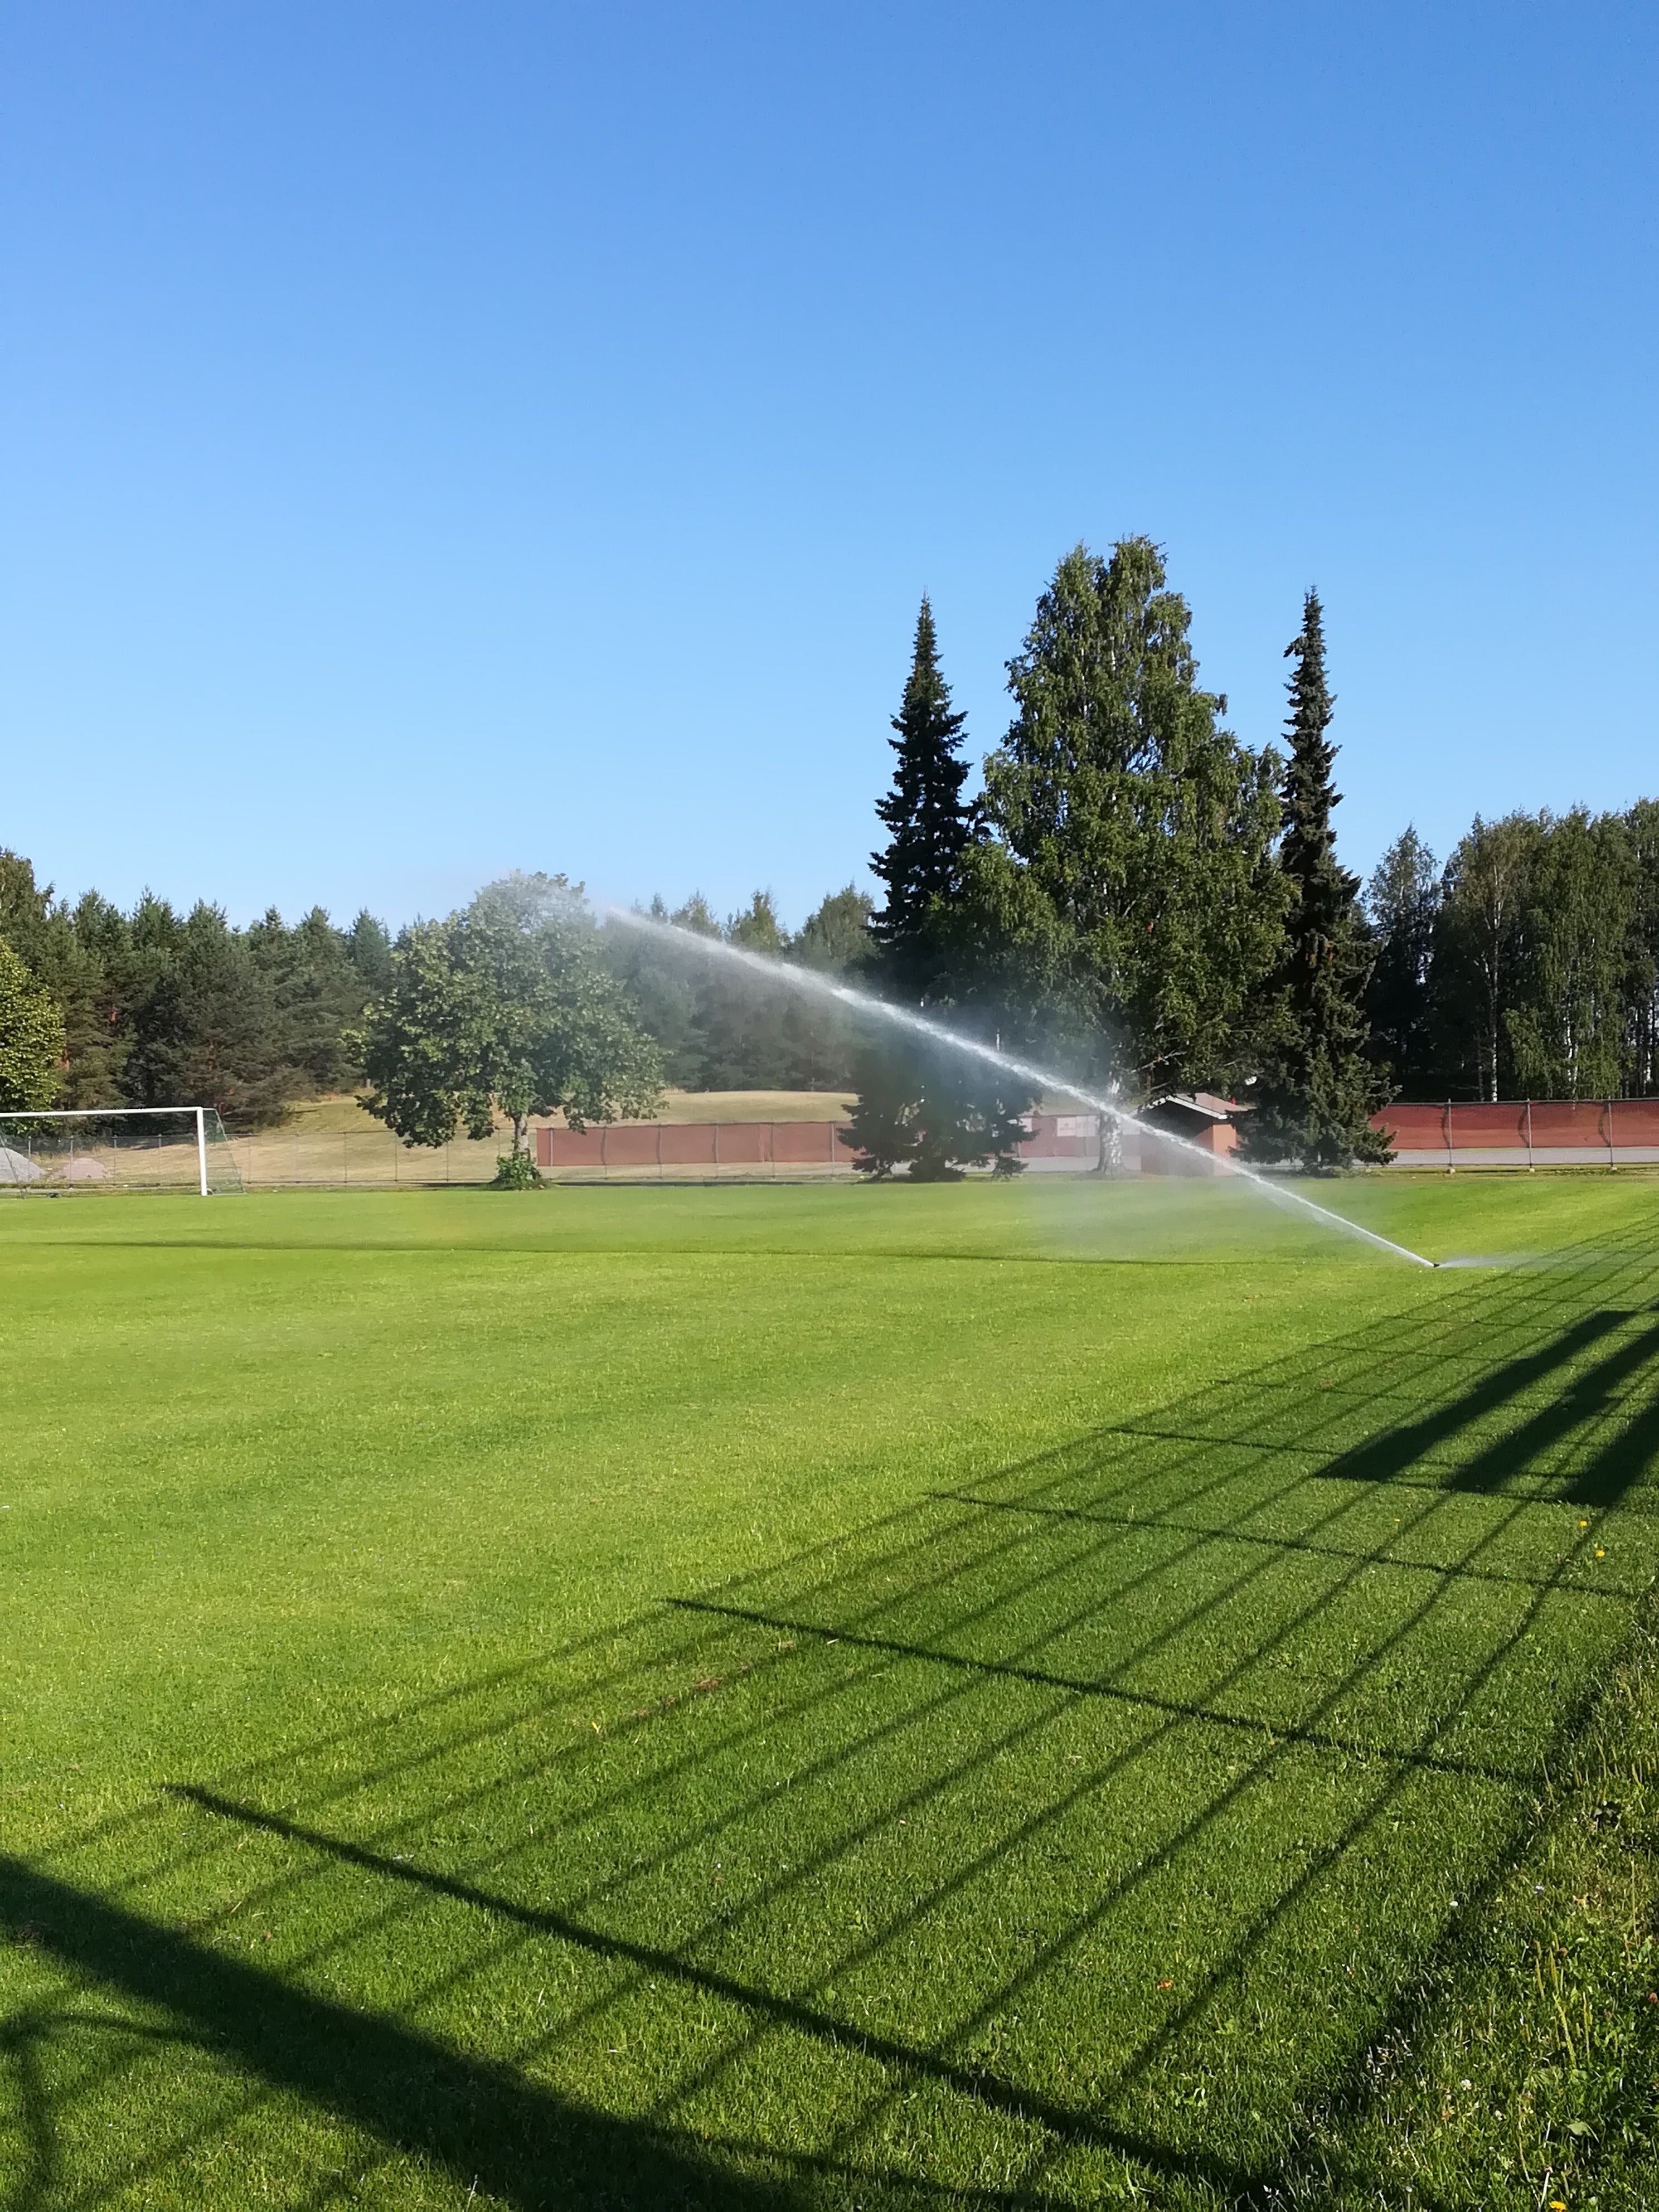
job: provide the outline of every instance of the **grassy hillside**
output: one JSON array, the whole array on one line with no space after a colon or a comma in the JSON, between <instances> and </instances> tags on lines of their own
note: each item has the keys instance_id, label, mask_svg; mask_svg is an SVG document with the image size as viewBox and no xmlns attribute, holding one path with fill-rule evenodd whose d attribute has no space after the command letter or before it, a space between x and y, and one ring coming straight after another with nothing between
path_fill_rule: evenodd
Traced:
<instances>
[{"instance_id":1,"label":"grassy hillside","mask_svg":"<svg viewBox=\"0 0 1659 2212\"><path fill-rule=\"evenodd\" d=\"M163 2205L1360 2203L1643 2203L1651 2184L1654 1692L1643 1620L1659 1550L1651 1464L1659 1444L1658 1185L1545 1179L1500 1186L1362 1181L1315 1191L1431 1256L1527 1255L1527 1265L1419 1271L1213 1186L647 1190L26 1201L0 1210L5 1772L0 1815L2 2202Z\"/></svg>"}]
</instances>

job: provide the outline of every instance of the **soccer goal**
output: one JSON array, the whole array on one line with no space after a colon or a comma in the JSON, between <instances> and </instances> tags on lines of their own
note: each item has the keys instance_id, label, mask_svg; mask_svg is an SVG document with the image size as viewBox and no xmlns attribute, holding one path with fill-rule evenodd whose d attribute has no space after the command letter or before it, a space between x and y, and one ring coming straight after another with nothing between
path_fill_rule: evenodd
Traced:
<instances>
[{"instance_id":1,"label":"soccer goal","mask_svg":"<svg viewBox=\"0 0 1659 2212\"><path fill-rule=\"evenodd\" d=\"M0 1192L52 1194L71 1190L137 1190L190 1193L204 1196L242 1192L242 1182L218 1111L211 1107L117 1109L0 1114Z\"/></svg>"}]
</instances>

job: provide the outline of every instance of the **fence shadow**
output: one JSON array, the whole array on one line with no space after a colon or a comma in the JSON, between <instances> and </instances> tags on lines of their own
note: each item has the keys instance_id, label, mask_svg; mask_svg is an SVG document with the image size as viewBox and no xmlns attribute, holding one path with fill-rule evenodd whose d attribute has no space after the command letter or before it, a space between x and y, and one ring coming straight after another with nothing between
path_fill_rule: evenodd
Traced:
<instances>
[{"instance_id":1,"label":"fence shadow","mask_svg":"<svg viewBox=\"0 0 1659 2212\"><path fill-rule=\"evenodd\" d=\"M0 2044L12 2087L11 2208L110 2203L148 2176L207 2202L204 2177L280 2146L294 2203L330 2203L342 2174L398 2162L507 2204L1025 2205L1091 2202L1125 2179L1232 2203L1268 2185L1310 2099L1340 2093L1404 1987L1516 1841L1538 1778L1619 1644L1659 1558L1651 1465L1659 1446L1659 1272L1635 1240L1526 1276L1464 1279L1393 1327L1333 1341L964 1486L945 1484L872 1525L714 1590L674 1593L639 1620L236 1773L181 1777L161 1801L32 1865L0 1862L0 1918L13 1932L24 1996ZM111 2165L109 2116L143 2111L143 2150Z\"/></svg>"}]
</instances>

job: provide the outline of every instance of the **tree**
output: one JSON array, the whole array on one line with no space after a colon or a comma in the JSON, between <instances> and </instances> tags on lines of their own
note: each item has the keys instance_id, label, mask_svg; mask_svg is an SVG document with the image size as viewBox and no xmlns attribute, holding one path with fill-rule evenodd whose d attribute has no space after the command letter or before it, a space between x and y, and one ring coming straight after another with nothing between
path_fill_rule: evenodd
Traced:
<instances>
[{"instance_id":1,"label":"tree","mask_svg":"<svg viewBox=\"0 0 1659 2212\"><path fill-rule=\"evenodd\" d=\"M1407 1091L1422 1089L1431 1065L1432 1008L1429 986L1442 884L1434 854L1410 825L1383 854L1370 879L1364 904L1373 938L1374 957L1364 1000L1372 1060Z\"/></svg>"},{"instance_id":2,"label":"tree","mask_svg":"<svg viewBox=\"0 0 1659 2212\"><path fill-rule=\"evenodd\" d=\"M9 849L0 848L0 934L26 966L33 970L45 937L51 907L52 886L40 887L36 883L33 864L27 858Z\"/></svg>"},{"instance_id":3,"label":"tree","mask_svg":"<svg viewBox=\"0 0 1659 2212\"><path fill-rule=\"evenodd\" d=\"M1251 753L1222 726L1225 697L1200 690L1188 637L1190 614L1150 540L1130 538L1103 562L1080 544L1061 561L1008 676L1018 711L1005 743L986 763L986 820L1028 882L1018 895L994 885L997 901L1024 910L1024 945L1048 1002L1048 1021L1088 1043L1094 1072L1115 1074L1128 1093L1151 1094L1196 1083L1227 1083L1247 1053L1249 1015L1278 952L1286 888L1271 853L1278 821L1273 753Z\"/></svg>"},{"instance_id":4,"label":"tree","mask_svg":"<svg viewBox=\"0 0 1659 2212\"><path fill-rule=\"evenodd\" d=\"M1537 818L1517 812L1491 823L1478 816L1447 863L1431 973L1431 988L1440 1059L1447 1090L1462 1089L1483 1100L1496 1101L1512 1087L1513 1072L1507 1013L1514 1000L1523 957L1522 920L1543 832Z\"/></svg>"},{"instance_id":5,"label":"tree","mask_svg":"<svg viewBox=\"0 0 1659 2212\"><path fill-rule=\"evenodd\" d=\"M1526 1096L1603 1099L1620 1093L1626 1069L1627 993L1638 890L1636 860L1626 825L1616 815L1593 818L1581 807L1559 818L1540 817L1539 839L1521 901L1519 947L1512 1002L1504 1015L1516 1087Z\"/></svg>"},{"instance_id":6,"label":"tree","mask_svg":"<svg viewBox=\"0 0 1659 2212\"><path fill-rule=\"evenodd\" d=\"M1364 1057L1367 1033L1362 1002L1372 959L1358 900L1359 881L1336 860L1332 813L1340 799L1330 781L1336 751L1328 735L1334 707L1327 684L1322 607L1316 591L1305 598L1303 628L1285 653L1293 660L1279 860L1291 895L1282 953L1272 994L1271 1042L1244 1135L1245 1148L1257 1160L1298 1160L1307 1166L1329 1169L1389 1157L1386 1137L1370 1127L1370 1117L1387 1092Z\"/></svg>"},{"instance_id":7,"label":"tree","mask_svg":"<svg viewBox=\"0 0 1659 2212\"><path fill-rule=\"evenodd\" d=\"M770 891L757 890L748 908L730 917L723 934L726 941L765 957L780 957L785 948L787 938Z\"/></svg>"},{"instance_id":8,"label":"tree","mask_svg":"<svg viewBox=\"0 0 1659 2212\"><path fill-rule=\"evenodd\" d=\"M381 994L389 985L392 978L391 941L384 925L365 908L360 911L347 934L349 955L367 999Z\"/></svg>"},{"instance_id":9,"label":"tree","mask_svg":"<svg viewBox=\"0 0 1659 2212\"><path fill-rule=\"evenodd\" d=\"M280 1120L289 1098L307 1088L289 1059L275 990L242 934L232 929L222 909L200 901L181 924L162 903L146 896L134 918L134 943L151 980L134 1011L132 1049L125 1073L126 1086L140 1104L214 1106L228 1121L252 1127Z\"/></svg>"},{"instance_id":10,"label":"tree","mask_svg":"<svg viewBox=\"0 0 1659 2212\"><path fill-rule=\"evenodd\" d=\"M27 1113L50 1108L58 1092L64 1045L62 1016L49 991L38 982L4 938L0 936L0 1112Z\"/></svg>"},{"instance_id":11,"label":"tree","mask_svg":"<svg viewBox=\"0 0 1659 2212\"><path fill-rule=\"evenodd\" d=\"M972 1036L987 1025L975 975L959 957L967 939L957 918L979 835L960 793L969 769L961 750L965 716L955 710L939 665L933 610L924 597L918 617L911 666L890 742L896 757L891 788L876 806L890 839L872 858L872 870L886 888L885 904L871 916L865 971L879 994L910 1006L924 1006ZM971 1054L885 1030L867 1036L854 1054L851 1073L859 1092L849 1138L862 1172L883 1178L904 1164L913 1180L956 1180L964 1167L994 1161L999 1172L1018 1172L1017 1146L1033 1094L1028 1087L993 1075Z\"/></svg>"},{"instance_id":12,"label":"tree","mask_svg":"<svg viewBox=\"0 0 1659 2212\"><path fill-rule=\"evenodd\" d=\"M961 750L965 714L952 709L950 691L939 667L934 622L929 601L924 595L917 620L911 666L890 744L896 757L891 788L877 804L877 815L890 834L885 846L872 856L872 870L886 888L885 903L871 916L870 927L887 981L907 999L924 1000L934 976L935 917L957 889L959 858L969 837L971 816L960 794L969 768Z\"/></svg>"},{"instance_id":13,"label":"tree","mask_svg":"<svg viewBox=\"0 0 1659 2212\"><path fill-rule=\"evenodd\" d=\"M368 1107L410 1146L446 1143L459 1124L477 1141L491 1134L498 1110L511 1124L510 1164L528 1158L528 1117L560 1112L572 1127L649 1115L659 1103L661 1062L618 984L599 959L594 930L565 878L538 875L508 877L481 891L468 908L440 922L417 922L402 930L393 948L392 988L366 1015L360 1048L373 1090Z\"/></svg>"},{"instance_id":14,"label":"tree","mask_svg":"<svg viewBox=\"0 0 1659 2212\"><path fill-rule=\"evenodd\" d=\"M89 901L73 909L53 897L52 885L37 885L32 865L23 855L0 852L0 929L33 979L55 1001L63 1022L64 1036L54 1103L72 1109L118 1102L128 1037L112 1014L102 947L82 934L78 920ZM94 906L105 904L90 893Z\"/></svg>"},{"instance_id":15,"label":"tree","mask_svg":"<svg viewBox=\"0 0 1659 2212\"><path fill-rule=\"evenodd\" d=\"M872 946L873 906L869 896L850 883L841 891L826 896L803 925L790 947L790 956L805 966L851 976L860 971L869 959Z\"/></svg>"},{"instance_id":16,"label":"tree","mask_svg":"<svg viewBox=\"0 0 1659 2212\"><path fill-rule=\"evenodd\" d=\"M83 1109L123 1103L129 1097L128 1066L131 1048L137 980L131 930L127 919L114 904L93 890L82 894L72 908L62 909L75 945L75 986L62 992L66 1028L66 1067L59 1097L65 1107Z\"/></svg>"},{"instance_id":17,"label":"tree","mask_svg":"<svg viewBox=\"0 0 1659 2212\"><path fill-rule=\"evenodd\" d=\"M860 1036L856 1018L847 1010L798 989L792 993L784 1025L789 1086L816 1090L850 1085ZM851 884L824 898L788 945L787 957L793 964L852 983L861 981L869 968L874 947L870 928L873 908L871 897Z\"/></svg>"},{"instance_id":18,"label":"tree","mask_svg":"<svg viewBox=\"0 0 1659 2212\"><path fill-rule=\"evenodd\" d=\"M887 1179L899 1164L906 1166L912 1182L958 1181L965 1167L990 1165L1000 1176L1022 1172L1017 1148L1026 1132L1024 1115L1031 1101L1031 1092L951 1046L924 1040L866 1043L855 1065L857 1100L850 1114L847 1141L858 1170L875 1180Z\"/></svg>"},{"instance_id":19,"label":"tree","mask_svg":"<svg viewBox=\"0 0 1659 2212\"><path fill-rule=\"evenodd\" d=\"M1626 1064L1630 1085L1638 1094L1650 1095L1659 1090L1659 801L1646 799L1636 802L1623 817L1635 872L1635 893L1628 984Z\"/></svg>"},{"instance_id":20,"label":"tree","mask_svg":"<svg viewBox=\"0 0 1659 2212\"><path fill-rule=\"evenodd\" d=\"M343 1089L358 1073L347 1042L371 995L354 954L353 939L334 927L324 908L314 908L290 929L273 908L246 932L246 942L253 963L272 994L279 1058L295 1071L291 1096ZM362 948L372 958L375 947L367 935Z\"/></svg>"},{"instance_id":21,"label":"tree","mask_svg":"<svg viewBox=\"0 0 1659 2212\"><path fill-rule=\"evenodd\" d=\"M795 996L781 979L777 983L726 960L703 960L696 987L691 1027L698 1087L714 1091L790 1087L793 1080L789 1027ZM730 916L717 933L720 940L765 959L780 961L787 940L770 892L756 890L747 908ZM711 934L691 923L693 935Z\"/></svg>"}]
</instances>

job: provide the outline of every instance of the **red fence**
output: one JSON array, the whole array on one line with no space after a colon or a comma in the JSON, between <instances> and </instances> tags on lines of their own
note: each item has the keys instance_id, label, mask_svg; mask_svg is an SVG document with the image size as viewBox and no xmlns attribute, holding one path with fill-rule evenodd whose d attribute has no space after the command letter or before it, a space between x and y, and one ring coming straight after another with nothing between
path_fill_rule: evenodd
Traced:
<instances>
[{"instance_id":1,"label":"red fence","mask_svg":"<svg viewBox=\"0 0 1659 2212\"><path fill-rule=\"evenodd\" d=\"M1627 1100L1417 1103L1398 1102L1372 1117L1372 1126L1388 1131L1400 1166L1609 1164L1659 1159L1659 1098Z\"/></svg>"},{"instance_id":2,"label":"red fence","mask_svg":"<svg viewBox=\"0 0 1659 2212\"><path fill-rule=\"evenodd\" d=\"M766 1121L694 1124L621 1123L575 1131L543 1127L535 1130L537 1164L544 1171L665 1173L675 1170L852 1170L853 1156L842 1137L846 1125L828 1121ZM1092 1168L1099 1162L1098 1124L1093 1115L1034 1114L1027 1117L1031 1133L1018 1147L1021 1158L1039 1168Z\"/></svg>"},{"instance_id":3,"label":"red fence","mask_svg":"<svg viewBox=\"0 0 1659 2212\"><path fill-rule=\"evenodd\" d=\"M839 1141L840 1125L826 1121L677 1124L630 1123L592 1127L582 1132L540 1127L535 1133L538 1166L543 1170L586 1169L593 1170L671 1169L852 1168L852 1156Z\"/></svg>"},{"instance_id":4,"label":"red fence","mask_svg":"<svg viewBox=\"0 0 1659 2212\"><path fill-rule=\"evenodd\" d=\"M1372 1117L1373 1126L1388 1131L1400 1167L1595 1165L1659 1160L1659 1098L1607 1101L1397 1103ZM542 1127L535 1132L538 1165L544 1170L641 1175L851 1172L854 1158L844 1139L845 1125L827 1121L682 1124L623 1123L577 1132ZM1018 1156L1034 1170L1088 1172L1100 1163L1099 1124L1093 1115L1032 1114ZM1137 1139L1138 1132L1126 1129L1119 1148L1122 1172L1190 1171L1185 1157Z\"/></svg>"}]
</instances>

